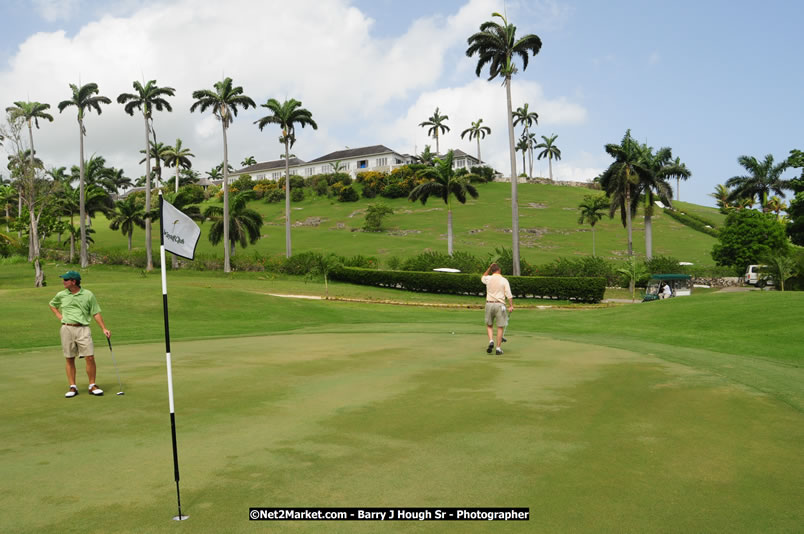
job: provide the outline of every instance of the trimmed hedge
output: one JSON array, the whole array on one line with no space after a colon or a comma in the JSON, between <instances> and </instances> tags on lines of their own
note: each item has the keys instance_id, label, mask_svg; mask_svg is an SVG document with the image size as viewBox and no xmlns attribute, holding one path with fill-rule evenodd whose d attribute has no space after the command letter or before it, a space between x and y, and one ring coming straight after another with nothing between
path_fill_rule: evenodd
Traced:
<instances>
[{"instance_id":1,"label":"trimmed hedge","mask_svg":"<svg viewBox=\"0 0 804 534\"><path fill-rule=\"evenodd\" d=\"M485 295L485 287L477 274L406 271L381 271L361 268L339 267L330 272L330 279L350 283L400 289L417 292L475 295ZM606 278L544 277L507 276L515 298L536 298L598 302L603 298L606 286Z\"/></svg>"},{"instance_id":2,"label":"trimmed hedge","mask_svg":"<svg viewBox=\"0 0 804 534\"><path fill-rule=\"evenodd\" d=\"M707 234L717 238L719 234L713 223L703 218L682 213L676 210L664 209L663 212L681 223L693 229Z\"/></svg>"}]
</instances>

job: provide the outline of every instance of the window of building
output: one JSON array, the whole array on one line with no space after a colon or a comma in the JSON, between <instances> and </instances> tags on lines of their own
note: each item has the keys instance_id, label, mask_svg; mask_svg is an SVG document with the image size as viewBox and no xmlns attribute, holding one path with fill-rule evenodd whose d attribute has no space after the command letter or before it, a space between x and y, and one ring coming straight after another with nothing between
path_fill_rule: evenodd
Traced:
<instances>
[{"instance_id":1,"label":"window of building","mask_svg":"<svg viewBox=\"0 0 804 534\"><path fill-rule=\"evenodd\" d=\"M387 157L383 157L381 158L377 158L376 163L377 166L380 167L387 166Z\"/></svg>"},{"instance_id":2,"label":"window of building","mask_svg":"<svg viewBox=\"0 0 804 534\"><path fill-rule=\"evenodd\" d=\"M461 160L457 160L455 163L456 168L464 168L466 165L466 160L464 159L459 159Z\"/></svg>"},{"instance_id":3,"label":"window of building","mask_svg":"<svg viewBox=\"0 0 804 534\"><path fill-rule=\"evenodd\" d=\"M281 178L282 174L282 171L272 172L272 178L273 180L277 180Z\"/></svg>"},{"instance_id":4,"label":"window of building","mask_svg":"<svg viewBox=\"0 0 804 534\"><path fill-rule=\"evenodd\" d=\"M368 160L359 160L357 163L357 168L360 169L367 169L368 167Z\"/></svg>"}]
</instances>

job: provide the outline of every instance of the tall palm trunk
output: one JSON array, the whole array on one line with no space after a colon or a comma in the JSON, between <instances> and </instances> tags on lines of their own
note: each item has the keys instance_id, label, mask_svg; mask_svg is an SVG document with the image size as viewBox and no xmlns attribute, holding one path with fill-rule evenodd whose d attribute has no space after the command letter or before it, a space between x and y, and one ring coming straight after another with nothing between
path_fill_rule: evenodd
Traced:
<instances>
[{"instance_id":1,"label":"tall palm trunk","mask_svg":"<svg viewBox=\"0 0 804 534\"><path fill-rule=\"evenodd\" d=\"M440 153L439 144L439 135L437 125L435 130L436 148L436 153L437 157Z\"/></svg>"},{"instance_id":2,"label":"tall palm trunk","mask_svg":"<svg viewBox=\"0 0 804 534\"><path fill-rule=\"evenodd\" d=\"M532 180L533 178L533 151L532 147L533 143L529 135L529 129L526 125L525 132L528 142L528 147L527 154L528 152L529 170L529 179ZM524 171L524 162L523 164L523 173Z\"/></svg>"},{"instance_id":3,"label":"tall palm trunk","mask_svg":"<svg viewBox=\"0 0 804 534\"><path fill-rule=\"evenodd\" d=\"M518 180L516 170L513 121L512 113L511 82L510 75L507 75L505 81L507 104L507 115L509 139L509 145L511 172L512 204L512 226L513 242L512 246L513 266L513 276L520 276L519 234L518 209L518 201L517 192Z\"/></svg>"},{"instance_id":4,"label":"tall palm trunk","mask_svg":"<svg viewBox=\"0 0 804 534\"><path fill-rule=\"evenodd\" d=\"M448 242L448 252L449 256L453 256L453 223L451 205L449 200L449 196L447 197L448 215L448 230L447 234Z\"/></svg>"},{"instance_id":5,"label":"tall palm trunk","mask_svg":"<svg viewBox=\"0 0 804 534\"><path fill-rule=\"evenodd\" d=\"M633 259L632 225L630 203L630 179L626 185L626 194L625 207L626 215L627 237L628 242L627 245L629 259ZM635 287L635 282L633 278L631 278L629 284L629 291L633 296ZM630 172L626 171L627 178L630 178Z\"/></svg>"},{"instance_id":6,"label":"tall palm trunk","mask_svg":"<svg viewBox=\"0 0 804 534\"><path fill-rule=\"evenodd\" d=\"M145 124L145 133L146 147L145 145L146 177L145 206L145 236L146 258L146 271L150 271L154 268L153 264L152 245L152 222L150 217L151 209L151 178L150 155L150 147L149 126L147 114L143 113Z\"/></svg>"},{"instance_id":7,"label":"tall palm trunk","mask_svg":"<svg viewBox=\"0 0 804 534\"><path fill-rule=\"evenodd\" d=\"M644 217L645 231L646 260L652 259L652 223L653 201L652 194L649 192L646 196L646 201Z\"/></svg>"},{"instance_id":8,"label":"tall palm trunk","mask_svg":"<svg viewBox=\"0 0 804 534\"><path fill-rule=\"evenodd\" d=\"M478 163L479 165L482 164L481 154L480 147L480 140L479 136L475 138L477 139L478 158Z\"/></svg>"},{"instance_id":9,"label":"tall palm trunk","mask_svg":"<svg viewBox=\"0 0 804 534\"><path fill-rule=\"evenodd\" d=\"M83 122L79 118L80 148L80 169L79 192L79 215L80 237L80 267L85 269L88 265L88 255L86 233L85 190L85 172L84 149L84 133Z\"/></svg>"},{"instance_id":10,"label":"tall palm trunk","mask_svg":"<svg viewBox=\"0 0 804 534\"><path fill-rule=\"evenodd\" d=\"M226 133L225 113L221 115L221 120L223 135L224 154L223 169L224 180L223 178L224 204L223 238L224 244L224 273L231 273L230 251L229 234L229 198L228 175L228 145Z\"/></svg>"},{"instance_id":11,"label":"tall palm trunk","mask_svg":"<svg viewBox=\"0 0 804 534\"><path fill-rule=\"evenodd\" d=\"M592 225L593 241L593 257L596 257L595 237L595 232L594 225Z\"/></svg>"},{"instance_id":12,"label":"tall palm trunk","mask_svg":"<svg viewBox=\"0 0 804 534\"><path fill-rule=\"evenodd\" d=\"M549 172L550 181L552 182L553 181L552 164L552 154L549 154L548 156Z\"/></svg>"},{"instance_id":13,"label":"tall palm trunk","mask_svg":"<svg viewBox=\"0 0 804 534\"><path fill-rule=\"evenodd\" d=\"M681 178L677 177L676 200L680 200L680 179Z\"/></svg>"},{"instance_id":14,"label":"tall palm trunk","mask_svg":"<svg viewBox=\"0 0 804 534\"><path fill-rule=\"evenodd\" d=\"M36 220L34 216L35 198L35 177L34 158L35 153L33 141L31 119L27 119L27 123L29 131L29 139L31 151L30 161L31 185L28 202L29 206L31 228L29 234L29 254L28 261L31 262L38 256L39 243L38 242L38 229L33 226ZM41 287L39 284L35 287Z\"/></svg>"},{"instance_id":15,"label":"tall palm trunk","mask_svg":"<svg viewBox=\"0 0 804 534\"><path fill-rule=\"evenodd\" d=\"M131 251L132 249L133 229L133 224L132 227L129 231L128 234L128 250Z\"/></svg>"},{"instance_id":16,"label":"tall palm trunk","mask_svg":"<svg viewBox=\"0 0 804 534\"><path fill-rule=\"evenodd\" d=\"M178 162L176 165L175 190L175 192L178 193L179 187L179 168L180 166Z\"/></svg>"},{"instance_id":17,"label":"tall palm trunk","mask_svg":"<svg viewBox=\"0 0 804 534\"><path fill-rule=\"evenodd\" d=\"M289 168L289 148L287 136L288 132L285 132L285 138L284 142L285 146L285 160L286 164L285 185L286 192L285 205L285 216L286 220L285 224L286 242L286 257L290 259L292 252L291 242L290 203L290 191Z\"/></svg>"}]
</instances>

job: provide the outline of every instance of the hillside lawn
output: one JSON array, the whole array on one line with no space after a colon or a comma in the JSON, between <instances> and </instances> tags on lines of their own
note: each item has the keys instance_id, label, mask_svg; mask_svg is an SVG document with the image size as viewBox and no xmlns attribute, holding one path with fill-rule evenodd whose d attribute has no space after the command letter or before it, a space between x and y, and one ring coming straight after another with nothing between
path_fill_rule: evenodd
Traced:
<instances>
[{"instance_id":1,"label":"hillside lawn","mask_svg":"<svg viewBox=\"0 0 804 534\"><path fill-rule=\"evenodd\" d=\"M116 397L117 386L107 348L94 325L102 399L89 396L82 362L78 364L79 397L68 401L55 317L46 309L64 265L47 264L48 288L30 289L30 265L0 265L0 293L3 297L0 390L4 444L0 451L5 484L0 495L3 532L174 532L179 527L202 533L239 532L259 527L285 532L365 532L409 530L432 532L795 532L803 523L804 375L800 348L804 325L782 317L802 317L804 300L799 292L711 293L690 298L605 308L519 309L512 315L503 357L487 356L480 310L272 298L304 284L303 280L243 273L233 276L185 271L169 274L172 346L183 511L191 518L181 526L170 519L176 512L168 410L159 276L131 269L94 266L84 272L85 286L97 293L110 329L126 395ZM251 506L364 507L471 506L530 507L531 519L527 523L439 523L281 522L256 526L247 521Z\"/></svg>"},{"instance_id":2,"label":"hillside lawn","mask_svg":"<svg viewBox=\"0 0 804 534\"><path fill-rule=\"evenodd\" d=\"M403 199L361 199L357 202L343 203L324 197L317 197L305 188L306 200L292 204L292 240L294 253L305 251L334 252L344 256L365 255L377 256L383 266L391 256L410 257L427 250L447 252L446 204L434 197L424 205ZM592 231L588 224L578 225L578 205L585 195L596 195L602 192L584 188L529 183L519 185L521 257L535 266L560 258L592 255ZM500 247L512 248L510 183L478 184L479 199L468 199L466 204L453 203L454 249L483 257ZM687 227L657 210L653 218L653 254L669 256L701 266L714 265L710 252L717 239ZM284 255L284 203L267 203L259 199L248 204L264 216L265 224L260 241L244 250L237 248L236 255L253 255L255 251L264 256ZM606 217L595 225L596 254L610 261L622 261L627 253L626 233L618 214L612 219ZM113 232L100 214L94 222L96 248L106 250L126 250L128 240L120 231ZM366 207L374 202L384 202L396 211L382 221L385 231L378 233L362 233ZM644 256L645 250L642 208L633 221L634 253ZM199 255L222 255L222 245L212 247L207 236L210 223L204 223L198 250ZM723 217L715 208L678 203L682 207L721 224ZM134 248L144 249L144 231L137 228L133 236ZM154 247L158 252L159 232L154 231ZM55 246L56 239L51 237L46 246Z\"/></svg>"}]
</instances>

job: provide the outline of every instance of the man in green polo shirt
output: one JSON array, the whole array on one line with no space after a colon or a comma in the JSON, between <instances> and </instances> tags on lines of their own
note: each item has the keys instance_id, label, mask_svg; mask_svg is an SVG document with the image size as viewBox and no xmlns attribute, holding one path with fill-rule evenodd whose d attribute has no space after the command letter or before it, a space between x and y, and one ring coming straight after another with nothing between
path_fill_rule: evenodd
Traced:
<instances>
[{"instance_id":1,"label":"man in green polo shirt","mask_svg":"<svg viewBox=\"0 0 804 534\"><path fill-rule=\"evenodd\" d=\"M101 315L101 310L93 293L88 290L81 288L81 275L75 271L69 271L59 277L63 279L64 290L60 291L49 303L50 308L62 324L60 332L63 351L66 361L66 371L69 383L69 390L65 395L66 399L77 396L75 357L84 358L86 362L86 369L89 381L89 393L95 396L103 396L103 391L95 384L96 374L96 366L94 358L94 348L89 325L92 317L103 330L105 337L110 338L111 332L106 328Z\"/></svg>"}]
</instances>

